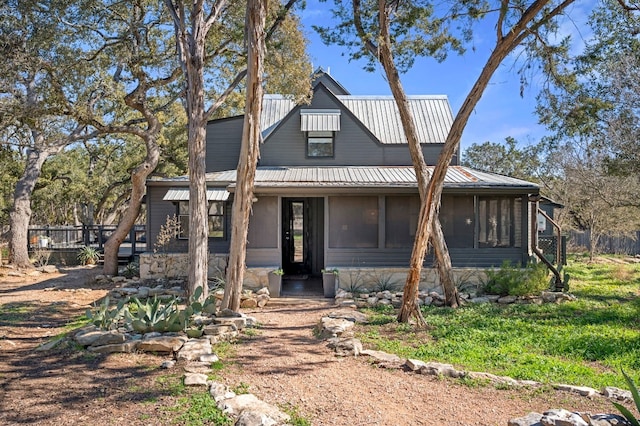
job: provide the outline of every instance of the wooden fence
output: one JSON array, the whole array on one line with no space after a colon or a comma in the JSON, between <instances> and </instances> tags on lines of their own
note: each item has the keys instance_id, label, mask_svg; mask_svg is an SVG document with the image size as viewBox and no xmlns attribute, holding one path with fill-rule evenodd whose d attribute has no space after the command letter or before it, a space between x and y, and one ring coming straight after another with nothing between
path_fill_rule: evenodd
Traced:
<instances>
[{"instance_id":1,"label":"wooden fence","mask_svg":"<svg viewBox=\"0 0 640 426\"><path fill-rule=\"evenodd\" d=\"M596 252L610 254L640 255L640 231L636 231L635 236L622 237L616 236L602 236L600 239L596 248ZM576 248L581 248L586 250L590 250L590 231L571 231L569 235L569 246Z\"/></svg>"}]
</instances>

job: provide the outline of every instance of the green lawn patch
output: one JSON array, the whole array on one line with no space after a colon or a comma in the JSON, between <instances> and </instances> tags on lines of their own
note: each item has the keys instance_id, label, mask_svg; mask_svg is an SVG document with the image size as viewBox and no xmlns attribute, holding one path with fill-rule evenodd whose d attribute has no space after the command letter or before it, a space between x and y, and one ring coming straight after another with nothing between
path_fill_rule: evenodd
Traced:
<instances>
[{"instance_id":1,"label":"green lawn patch","mask_svg":"<svg viewBox=\"0 0 640 426\"><path fill-rule=\"evenodd\" d=\"M469 305L459 309L424 307L423 313L430 328L425 332L415 332L395 323L395 314L386 310L377 310L374 315L372 325L363 326L359 336L365 345L406 357L454 364L457 368L470 371L482 371L546 383L564 383L589 386L599 389L604 386L626 387L620 368L624 368L632 378L640 378L640 265L608 263L589 264L574 260L565 269L571 276L571 292L578 297L578 301L540 305Z\"/></svg>"}]
</instances>

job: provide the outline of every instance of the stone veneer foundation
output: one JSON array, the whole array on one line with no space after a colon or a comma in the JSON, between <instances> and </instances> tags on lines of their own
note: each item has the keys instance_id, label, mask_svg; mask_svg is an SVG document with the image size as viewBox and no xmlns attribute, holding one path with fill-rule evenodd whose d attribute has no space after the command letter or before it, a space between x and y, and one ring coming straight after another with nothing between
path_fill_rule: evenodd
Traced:
<instances>
[{"instance_id":1,"label":"stone veneer foundation","mask_svg":"<svg viewBox=\"0 0 640 426\"><path fill-rule=\"evenodd\" d=\"M358 290L364 292L382 289L402 289L406 280L407 272L406 268L364 267L326 267L327 270L338 269L339 287L348 291ZM184 253L142 253L140 257L140 277L144 280L153 280L162 278L173 279L186 277L188 268L188 255ZM486 275L484 269L474 268L454 268L455 283L463 290L475 290L482 282ZM252 267L245 270L244 286L248 289L256 290L268 286L268 273L280 267L275 265L271 267ZM228 258L228 254L209 254L208 279L218 277L224 278ZM425 268L422 272L420 287L421 291L442 293L436 268Z\"/></svg>"}]
</instances>

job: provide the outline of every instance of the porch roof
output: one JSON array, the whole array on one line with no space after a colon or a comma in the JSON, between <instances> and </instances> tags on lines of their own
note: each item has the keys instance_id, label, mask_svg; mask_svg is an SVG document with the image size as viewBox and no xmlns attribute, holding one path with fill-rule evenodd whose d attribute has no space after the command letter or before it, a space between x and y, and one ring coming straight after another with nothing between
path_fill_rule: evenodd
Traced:
<instances>
[{"instance_id":1,"label":"porch roof","mask_svg":"<svg viewBox=\"0 0 640 426\"><path fill-rule=\"evenodd\" d=\"M164 201L189 201L189 188L170 188L167 192L163 198ZM226 201L229 197L229 193L226 189L222 188L208 188L206 196L207 196L207 201Z\"/></svg>"},{"instance_id":2,"label":"porch roof","mask_svg":"<svg viewBox=\"0 0 640 426\"><path fill-rule=\"evenodd\" d=\"M365 167L257 167L255 182L256 189L278 188L354 188L415 188L417 184L413 167L409 166L367 166ZM534 183L510 177L479 171L461 166L450 166L447 171L444 186L449 189L458 188L471 190L476 189L515 189L533 192L537 192L540 188ZM235 187L236 175L236 170L207 173L207 184L228 185L231 191ZM429 166L428 170L432 173L435 166Z\"/></svg>"}]
</instances>

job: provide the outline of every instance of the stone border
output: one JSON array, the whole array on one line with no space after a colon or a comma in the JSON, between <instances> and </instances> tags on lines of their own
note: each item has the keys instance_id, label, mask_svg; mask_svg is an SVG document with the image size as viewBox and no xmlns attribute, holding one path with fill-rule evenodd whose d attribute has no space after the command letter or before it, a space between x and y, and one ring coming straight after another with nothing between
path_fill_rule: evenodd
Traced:
<instances>
[{"instance_id":1,"label":"stone border","mask_svg":"<svg viewBox=\"0 0 640 426\"><path fill-rule=\"evenodd\" d=\"M487 381L494 384L505 385L513 387L540 387L544 385L540 382L527 380L517 380L507 376L499 376L490 373L458 370L450 364L409 359L403 359L395 355L380 351L363 349L362 343L358 339L354 338L352 329L356 323L368 323L366 315L356 310L350 309L339 309L322 318L316 328L316 335L328 342L328 347L334 350L337 356L354 356L365 355L371 358L376 365L383 368L399 369L417 374L455 378L467 378ZM531 413L527 416L509 421L508 426L587 426L591 425L606 426L615 426L628 425L627 421L619 415L609 414L572 413L566 410L558 409L548 411L543 414ZM612 387L605 387L601 391L588 387L563 384L550 384L553 388L561 391L568 392L591 398L598 396L622 402L633 402L633 397L630 391Z\"/></svg>"}]
</instances>

